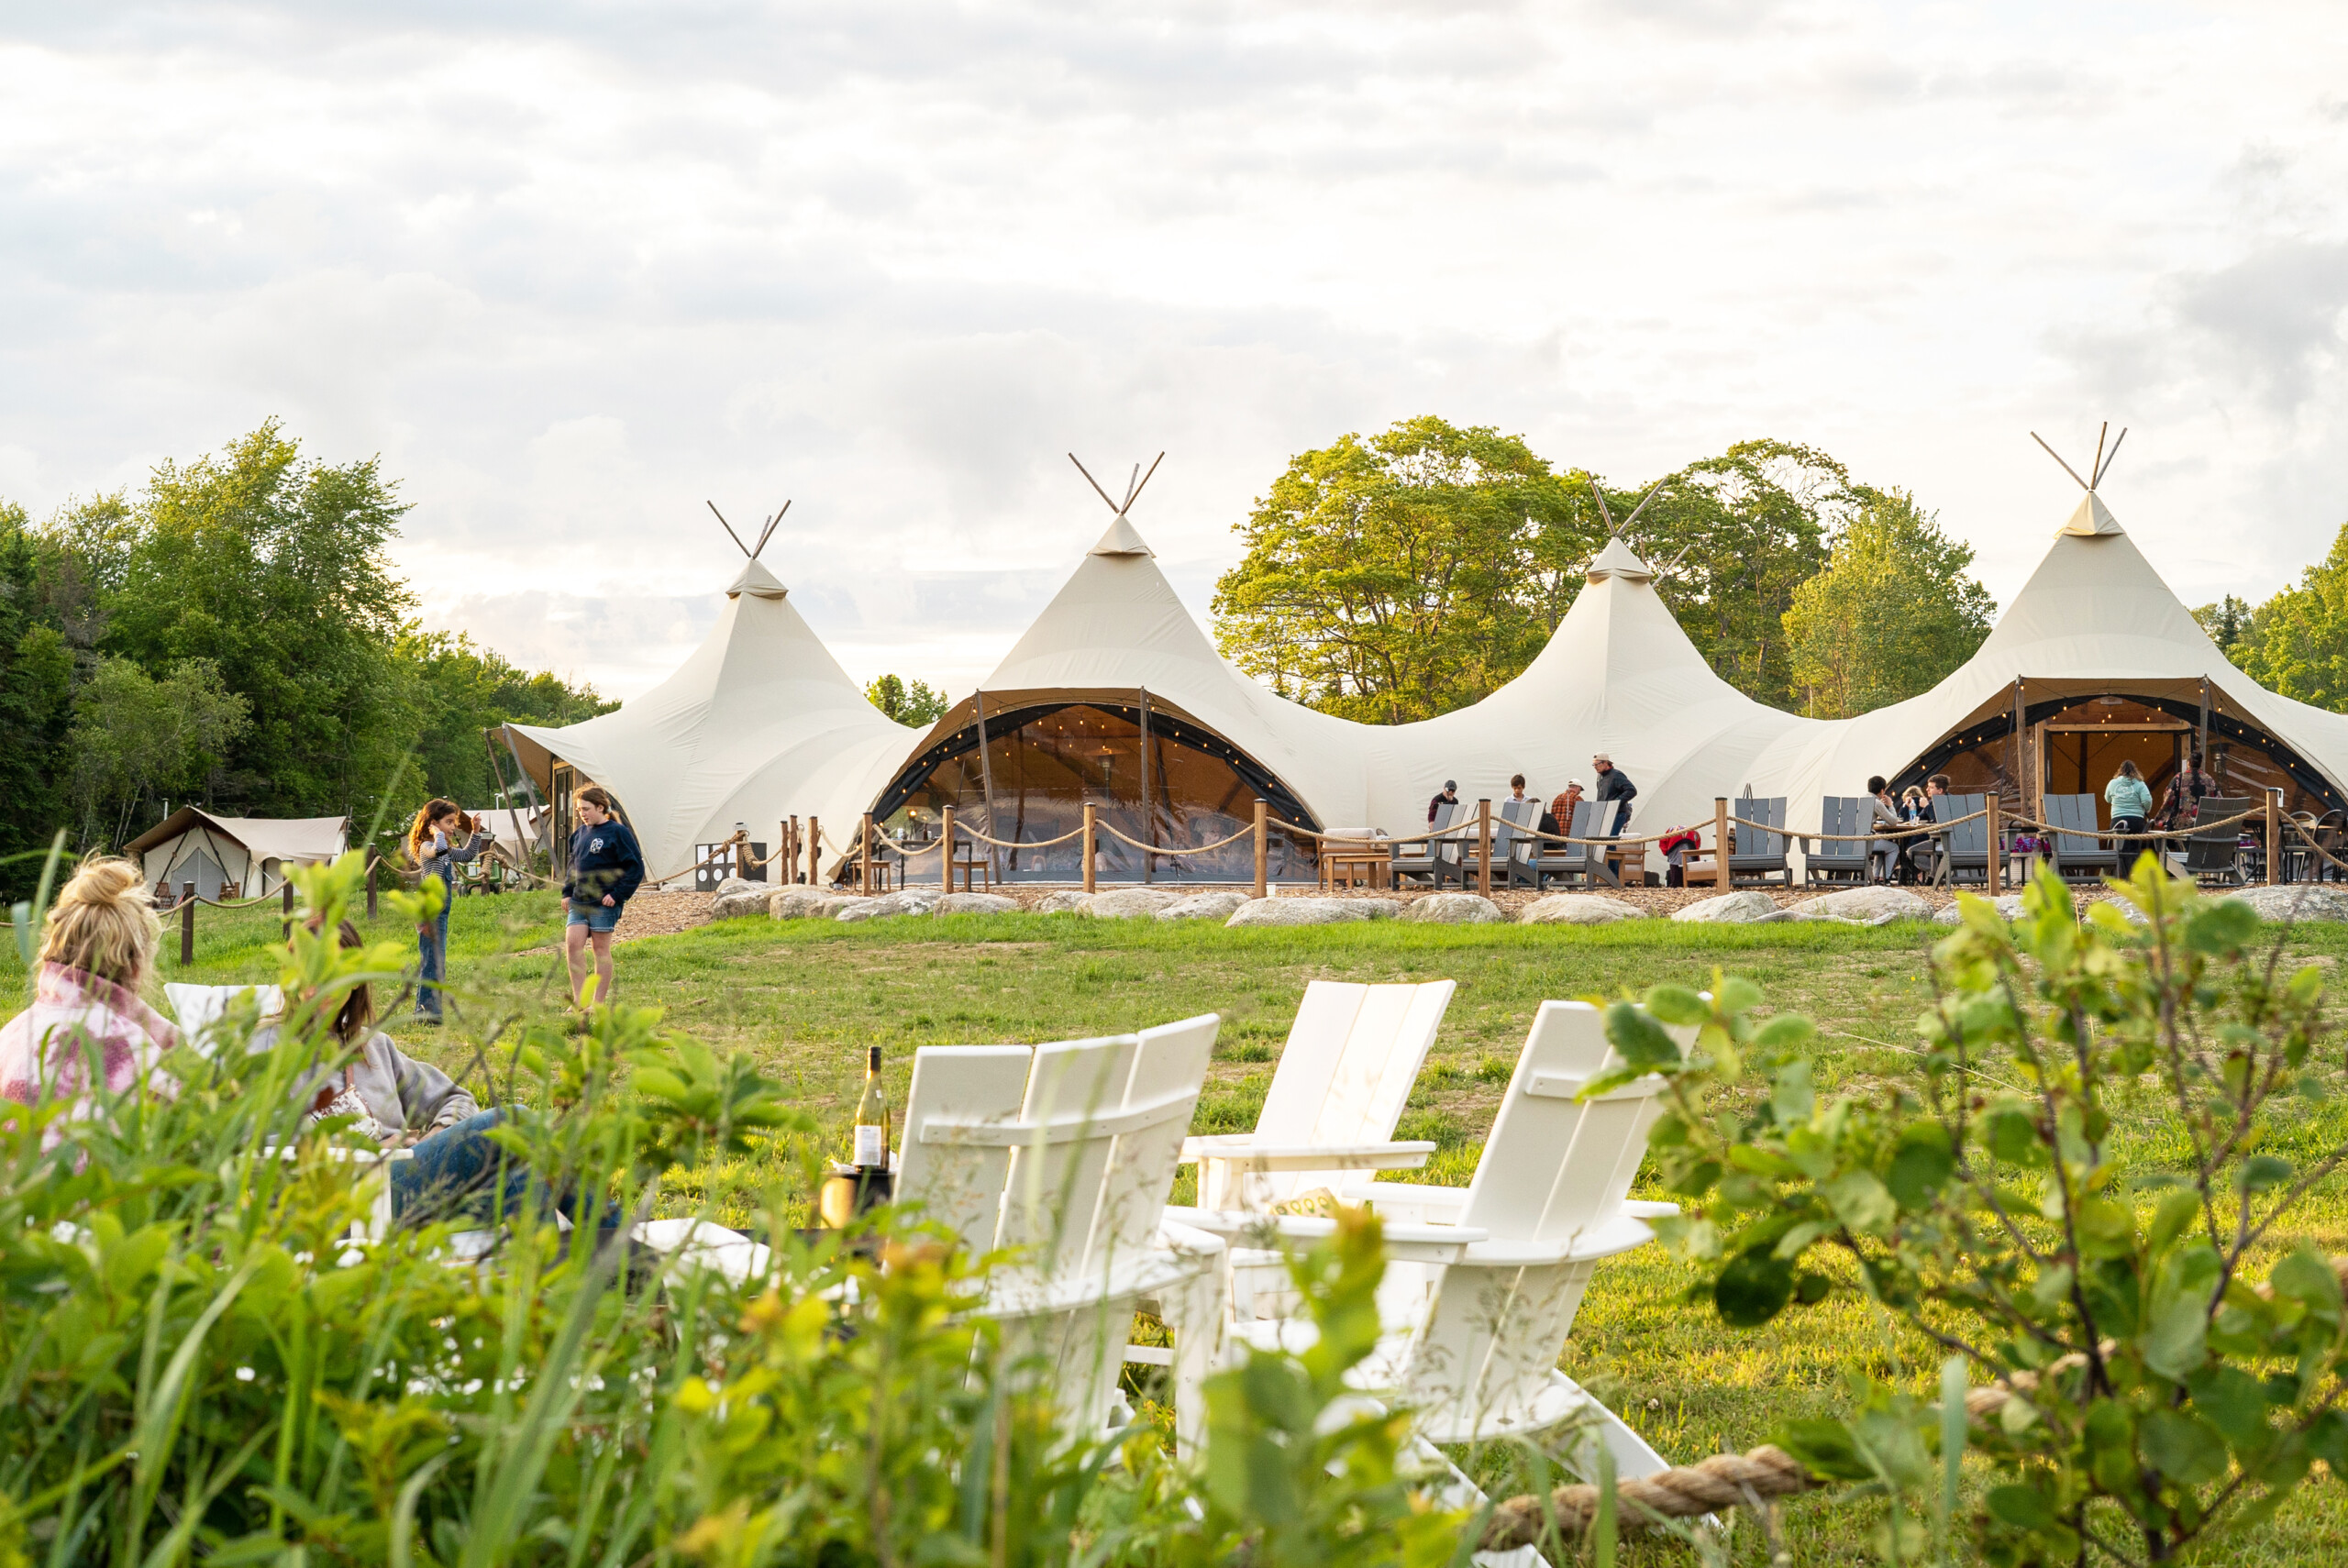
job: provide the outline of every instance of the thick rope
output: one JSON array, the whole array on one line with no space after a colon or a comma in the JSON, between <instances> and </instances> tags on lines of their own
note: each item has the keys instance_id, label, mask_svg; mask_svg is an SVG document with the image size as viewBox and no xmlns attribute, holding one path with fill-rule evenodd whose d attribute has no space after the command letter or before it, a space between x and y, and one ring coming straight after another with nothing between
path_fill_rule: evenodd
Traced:
<instances>
[{"instance_id":1,"label":"thick rope","mask_svg":"<svg viewBox=\"0 0 2348 1568\"><path fill-rule=\"evenodd\" d=\"M958 835L965 834L971 839L999 847L1010 849L1030 849L1057 845L1082 836L1083 831L1081 827L1050 839L1036 841L1006 841L994 838L958 821L956 827ZM1105 828L1107 824L1098 824Z\"/></svg>"},{"instance_id":2,"label":"thick rope","mask_svg":"<svg viewBox=\"0 0 2348 1568\"><path fill-rule=\"evenodd\" d=\"M1097 823L1099 828L1132 846L1153 854L1176 856L1206 853L1224 847L1243 837L1252 836L1255 831L1252 824L1221 840L1208 845L1180 848L1146 844L1130 837L1108 823Z\"/></svg>"},{"instance_id":3,"label":"thick rope","mask_svg":"<svg viewBox=\"0 0 2348 1568\"><path fill-rule=\"evenodd\" d=\"M1792 1456L1772 1445L1761 1445L1744 1454L1717 1454L1694 1465L1676 1467L1653 1476L1618 1481L1615 1489L1619 1518L1625 1526L1639 1526L1659 1518L1689 1518L1726 1510L1756 1497L1771 1498L1800 1494L1823 1485ZM1587 1532L1597 1517L1600 1489L1591 1484L1578 1483L1557 1487L1545 1498L1536 1495L1515 1496L1497 1505L1486 1524L1479 1550L1499 1552L1540 1543L1553 1516L1560 1535Z\"/></svg>"},{"instance_id":4,"label":"thick rope","mask_svg":"<svg viewBox=\"0 0 2348 1568\"><path fill-rule=\"evenodd\" d=\"M2046 823L2018 815L2010 816L2005 820L2010 824L2043 834L2058 834L2070 836L2137 842L2188 838L2210 833L2255 818L2265 819L2265 807L2247 810L2232 817L2183 828L2147 831L2140 834L2124 834Z\"/></svg>"}]
</instances>

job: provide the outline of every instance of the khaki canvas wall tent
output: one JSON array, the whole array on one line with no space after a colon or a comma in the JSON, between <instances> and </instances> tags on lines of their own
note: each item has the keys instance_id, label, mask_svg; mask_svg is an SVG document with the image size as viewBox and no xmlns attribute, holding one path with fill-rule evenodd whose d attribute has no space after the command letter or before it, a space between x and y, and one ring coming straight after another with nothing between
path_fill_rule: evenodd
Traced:
<instances>
[{"instance_id":1,"label":"khaki canvas wall tent","mask_svg":"<svg viewBox=\"0 0 2348 1568\"><path fill-rule=\"evenodd\" d=\"M217 816L184 806L127 845L125 854L139 861L145 880L161 902L177 898L191 882L201 899L257 898L281 889L289 867L334 860L348 848L349 819L341 816L295 819L271 819Z\"/></svg>"},{"instance_id":2,"label":"khaki canvas wall tent","mask_svg":"<svg viewBox=\"0 0 2348 1568\"><path fill-rule=\"evenodd\" d=\"M917 841L933 834L943 809L996 838L1029 843L1071 832L1089 801L1102 822L1147 845L1191 848L1239 831L1262 798L1275 824L1410 833L1424 825L1426 799L1449 777L1466 801L1504 798L1518 771L1545 798L1606 752L1641 787L1632 832L1710 823L1715 796L1786 795L1792 829L1817 828L1822 797L1861 794L1871 773L1911 779L1945 770L1961 789L1994 789L2033 813L2045 793L2099 793L2121 756L2134 756L2158 790L2181 756L2203 750L2232 793L2278 786L2294 810L2348 807L2348 719L2264 690L2227 661L2128 537L2097 490L2110 464L2100 446L2078 508L1977 655L1927 694L1850 720L1810 720L1754 701L1714 672L1655 590L1658 572L1616 528L1541 656L1519 677L1474 705L1410 725L1361 725L1281 699L1225 660L1175 593L1128 513L1148 479L1137 468L1120 501L1094 484L1113 514L1109 527L996 668L924 734L880 715L795 613L752 548L713 637L668 681L612 714L563 729L509 728L531 776L553 801L588 777L610 787L638 830L656 877L690 865L690 845L723 838L738 820L763 838L782 815L820 813L831 850L846 846L863 812ZM1240 879L1250 873L1251 845L1180 860L1146 855L1105 834L1097 874L1107 879ZM1073 881L1081 875L1074 846L985 853L999 878ZM1274 833L1273 875L1311 875L1311 839Z\"/></svg>"}]
</instances>

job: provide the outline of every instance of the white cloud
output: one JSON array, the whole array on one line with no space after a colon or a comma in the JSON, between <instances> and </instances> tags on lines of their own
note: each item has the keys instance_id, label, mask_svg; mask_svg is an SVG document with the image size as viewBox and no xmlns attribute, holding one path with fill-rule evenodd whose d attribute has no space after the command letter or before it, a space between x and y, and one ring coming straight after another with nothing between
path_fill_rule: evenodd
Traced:
<instances>
[{"instance_id":1,"label":"white cloud","mask_svg":"<svg viewBox=\"0 0 2348 1568\"><path fill-rule=\"evenodd\" d=\"M1236 552L1230 529L1293 450L1424 411L1523 431L1549 457L1635 480L1755 434L1810 441L1935 506L2009 593L2068 508L2069 482L2026 441L2032 426L2074 447L2106 415L2135 427L2109 499L2183 592L2265 592L2329 543L2348 469L2348 406L2335 391L2348 272L2336 61L2348 19L2325 6L1645 5L972 5L884 0L869 5L50 7L0 25L0 491L39 509L216 445L273 414L322 457L382 456L413 505L401 551L434 621L626 693L653 680L706 625L736 556L702 502L741 520L796 499L767 557L850 668L968 684L1000 656L1106 519L1062 454L1107 470L1170 452L1136 516L1195 609Z\"/></svg>"}]
</instances>

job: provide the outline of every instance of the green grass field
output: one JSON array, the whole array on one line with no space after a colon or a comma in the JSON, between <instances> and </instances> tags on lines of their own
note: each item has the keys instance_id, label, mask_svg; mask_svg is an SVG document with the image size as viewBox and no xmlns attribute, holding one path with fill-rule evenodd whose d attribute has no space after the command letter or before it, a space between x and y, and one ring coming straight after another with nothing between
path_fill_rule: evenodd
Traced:
<instances>
[{"instance_id":1,"label":"green grass field","mask_svg":"<svg viewBox=\"0 0 2348 1568\"><path fill-rule=\"evenodd\" d=\"M1705 927L1646 922L1593 929L1372 925L1233 931L1209 924L1015 916L836 923L734 921L619 947L619 998L662 1007L677 1030L718 1046L748 1051L828 1129L840 1123L861 1079L863 1047L882 1045L892 1091L902 1098L915 1047L936 1043L1029 1042L1117 1032L1212 1010L1225 1020L1196 1132L1251 1127L1300 996L1310 979L1456 979L1459 988L1400 1131L1441 1145L1423 1179L1465 1184L1534 1011L1542 999L1710 980L1716 966L1759 982L1772 1008L1805 1011L1821 1024L1820 1083L1849 1088L1897 1071L1929 990L1929 935L1913 927ZM1855 1296L1844 1293L1757 1331L1733 1331L1679 1297L1693 1276L1649 1247L1606 1265L1588 1294L1562 1364L1678 1463L1763 1441L1779 1419L1833 1408L1851 1369L1930 1383L1936 1364ZM461 1019L446 1032L391 1021L406 1048L459 1071L473 1060L481 1021L557 1003L564 983L557 953L559 911L549 894L462 900L452 921L452 975ZM2202 1555L2247 1567L2348 1561L2348 1492L2320 1471L2272 1523ZM173 933L160 977L221 982L271 978L274 914L202 911L195 967L179 971ZM1811 1496L1788 1507L1787 1540L1797 1563L1860 1562L1871 1507ZM2178 1147L2154 1098L2145 1093L2125 1110L2123 1145L2135 1161L2174 1159ZM2348 1251L2348 1181L2334 1178L2277 1248L2310 1233L2330 1251ZM2339 1096L2276 1129L2284 1149L2348 1143L2348 1096ZM703 1193L724 1212L742 1213L775 1170L726 1169ZM2324 962L2348 952L2348 926L2310 926L2295 933L2294 948ZM1758 1531L1739 1529L1731 1544L1734 1562L1767 1562ZM1687 1549L1666 1541L1634 1548L1631 1561L1690 1561ZM400 935L387 920L372 934Z\"/></svg>"}]
</instances>

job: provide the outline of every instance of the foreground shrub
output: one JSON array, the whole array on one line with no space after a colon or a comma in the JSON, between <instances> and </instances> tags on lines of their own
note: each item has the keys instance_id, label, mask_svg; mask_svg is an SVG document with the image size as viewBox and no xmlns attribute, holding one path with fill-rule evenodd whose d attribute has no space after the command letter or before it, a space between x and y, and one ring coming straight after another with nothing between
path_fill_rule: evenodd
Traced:
<instances>
[{"instance_id":1,"label":"foreground shrub","mask_svg":"<svg viewBox=\"0 0 2348 1568\"><path fill-rule=\"evenodd\" d=\"M2342 1264L2301 1242L2260 1274L2253 1255L2287 1239L2291 1210L2348 1159L2336 1133L2305 1148L2338 1038L2322 1011L2321 969L2284 966L2282 937L2260 952L2258 921L2247 908L2170 879L2148 856L2121 890L2143 924L2101 903L2081 922L2051 872L2025 895L2025 916L2009 926L1984 900L1964 900L1963 925L1933 950L1937 1002L1918 1022L1922 1049L1898 1081L1829 1099L1815 1092L1805 1019L1761 1016L1756 988L1728 977L1710 996L1659 987L1644 999L1655 1019L1701 1027L1689 1055L1631 1005L1612 1008L1608 1029L1631 1068L1668 1077L1675 1108L1655 1128L1652 1145L1665 1178L1690 1211L1660 1227L1675 1250L1709 1266L1708 1297L1727 1323L1750 1328L1845 1289L1864 1293L1946 1361L1938 1405L1855 1374L1855 1413L1844 1421L1792 1423L1778 1440L1817 1470L1890 1497L1878 1550L1910 1562L1934 1539L1944 1557L1959 1527L1958 1463L1968 1446L1995 1474L1969 1531L1989 1562L2154 1562L2268 1515L2320 1458L2337 1471L2348 1459L2348 1325L2342 1319ZM2118 1113L2149 1100L2171 1123L2183 1150L2168 1163L2115 1154Z\"/></svg>"},{"instance_id":2,"label":"foreground shrub","mask_svg":"<svg viewBox=\"0 0 2348 1568\"><path fill-rule=\"evenodd\" d=\"M344 951L295 922L283 960L289 1017L268 1036L236 1022L209 1056L183 1048L164 1064L174 1089L0 1113L0 1563L168 1562L893 1564L1437 1562L1456 1551L1463 1519L1434 1509L1399 1465L1404 1430L1393 1415L1342 1404L1342 1376L1374 1343L1381 1244L1366 1216L1295 1266L1322 1342L1310 1355L1257 1355L1214 1380L1205 1472L1173 1463L1152 1431L1062 1431L1038 1370L1008 1359L980 1306L991 1261L952 1254L915 1217L882 1212L858 1231L803 1239L778 1193L769 1200L770 1271L742 1286L647 1254L620 1238L698 1170L811 1130L752 1067L665 1033L655 1010L602 1007L575 1035L555 1020L513 1023L487 1074L515 1114L493 1136L581 1221L567 1231L538 1197L473 1238L460 1220L361 1237L383 1166L337 1124L306 1125L294 1090L344 1053L325 1026L352 986L400 982L398 950ZM360 881L357 858L298 877L305 906L330 933ZM419 914L433 887L393 901Z\"/></svg>"}]
</instances>

